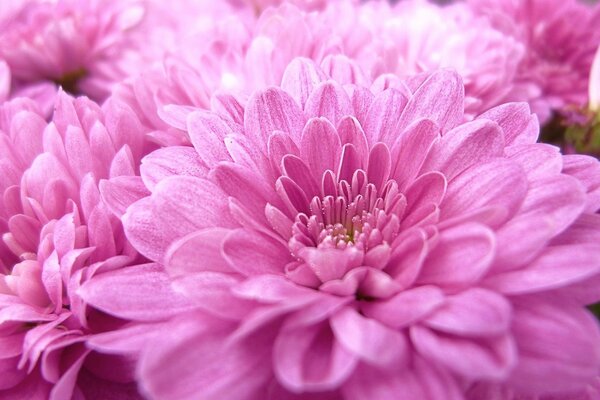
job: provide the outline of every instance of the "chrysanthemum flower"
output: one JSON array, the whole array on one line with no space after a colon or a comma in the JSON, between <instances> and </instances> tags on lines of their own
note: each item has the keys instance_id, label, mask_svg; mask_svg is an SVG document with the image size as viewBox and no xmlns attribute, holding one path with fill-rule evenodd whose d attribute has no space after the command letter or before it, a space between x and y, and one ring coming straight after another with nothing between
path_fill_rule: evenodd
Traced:
<instances>
[{"instance_id":1,"label":"chrysanthemum flower","mask_svg":"<svg viewBox=\"0 0 600 400\"><path fill-rule=\"evenodd\" d=\"M125 238L119 221L101 200L96 181L103 178L135 175L137 162L144 151L138 122L127 107L114 102L107 103L106 112L87 98L73 99L60 92L52 120L48 125L34 103L25 99L15 99L0 106L0 162L2 177L0 189L0 231L2 238L0 249L0 358L0 399L19 399L122 398L135 398L137 391L133 375L137 348L119 346L119 341L140 329L134 322L158 323L183 303L170 291L164 272L155 264L135 265L116 283L111 281L112 271L134 264L141 259ZM110 294L126 291L132 296L147 297L151 294L160 304L153 313L141 312L129 303L125 306ZM113 309L121 307L119 315L109 315L104 309L107 301ZM88 307L92 301L97 308Z\"/></svg>"},{"instance_id":2,"label":"chrysanthemum flower","mask_svg":"<svg viewBox=\"0 0 600 400\"><path fill-rule=\"evenodd\" d=\"M133 75L162 57L166 51L190 32L203 25L204 21L215 14L207 11L224 9L219 3L204 1L191 1L181 0L167 3L153 0L127 0L123 1L87 0L25 0L11 3L13 7L7 7L0 12L0 60L4 60L11 67L15 89L41 82L53 83L72 93L84 94L96 100L102 100L109 95L114 85L128 76Z\"/></svg>"},{"instance_id":3,"label":"chrysanthemum flower","mask_svg":"<svg viewBox=\"0 0 600 400\"><path fill-rule=\"evenodd\" d=\"M464 88L458 75L442 69L417 84L367 88L344 81L336 82L310 60L296 59L285 71L281 85L257 91L243 104L230 96L219 112L197 111L187 116L187 131L194 147L169 147L158 150L142 160L141 179L152 194L133 203L122 218L129 241L147 258L165 265L176 287L204 311L180 315L146 352L139 367L142 387L152 399L208 399L476 399L479 393L501 392L531 396L579 392L596 377L600 363L600 330L583 305L598 300L600 218L594 213L600 206L597 160L578 156L562 156L555 147L537 143L538 123L525 104L504 104L464 123ZM114 186L104 194L122 204L128 192Z\"/></svg>"},{"instance_id":4,"label":"chrysanthemum flower","mask_svg":"<svg viewBox=\"0 0 600 400\"><path fill-rule=\"evenodd\" d=\"M219 96L212 96L223 90L243 99L255 90L279 83L289 62L299 56L312 59L335 77L363 85L378 77L383 85L390 73L406 77L444 67L454 68L464 77L467 98L466 111L470 117L500 103L512 89L517 62L522 57L523 47L519 42L491 27L486 18L477 16L466 6L441 7L424 1L408 1L392 7L384 1L361 4L347 1L336 1L319 10L310 12L303 7L287 3L266 9L257 19L240 12L221 18L215 18L214 25L183 45L165 58L163 64L119 86L114 95L134 109L153 139L162 145L189 144L189 138L185 132L185 118L191 107L211 108L211 101L219 102ZM354 63L336 62L339 57L352 59Z\"/></svg>"},{"instance_id":5,"label":"chrysanthemum flower","mask_svg":"<svg viewBox=\"0 0 600 400\"><path fill-rule=\"evenodd\" d=\"M600 6L588 4L579 0L544 0L520 1L470 0L471 7L477 12L490 18L496 28L522 42L526 47L525 57L519 66L517 76L518 90L512 98L528 101L542 122L548 121L554 111L559 111L567 106L582 106L586 104L589 73L595 51L600 43L600 31L597 26L597 22L600 17Z\"/></svg>"}]
</instances>

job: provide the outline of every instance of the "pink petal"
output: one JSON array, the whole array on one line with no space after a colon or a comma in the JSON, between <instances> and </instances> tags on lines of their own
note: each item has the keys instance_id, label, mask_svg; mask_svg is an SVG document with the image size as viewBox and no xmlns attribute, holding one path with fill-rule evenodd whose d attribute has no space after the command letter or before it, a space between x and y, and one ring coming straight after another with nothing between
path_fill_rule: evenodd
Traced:
<instances>
[{"instance_id":1,"label":"pink petal","mask_svg":"<svg viewBox=\"0 0 600 400\"><path fill-rule=\"evenodd\" d=\"M455 72L447 70L438 70L430 75L417 89L404 108L398 126L402 128L406 127L418 119L425 118L432 120L444 132L448 131L460 123L463 117L464 88L460 76Z\"/></svg>"},{"instance_id":2,"label":"pink petal","mask_svg":"<svg viewBox=\"0 0 600 400\"><path fill-rule=\"evenodd\" d=\"M323 72L311 59L303 58L294 58L285 69L281 83L281 88L292 96L296 101L303 109L309 96L320 83L326 80L326 76Z\"/></svg>"},{"instance_id":3,"label":"pink petal","mask_svg":"<svg viewBox=\"0 0 600 400\"><path fill-rule=\"evenodd\" d=\"M422 168L423 171L442 171L449 181L471 166L480 164L493 158L502 156L504 151L504 140L499 126L494 122L483 120L475 120L461 125L444 134L439 142L432 147Z\"/></svg>"},{"instance_id":4,"label":"pink petal","mask_svg":"<svg viewBox=\"0 0 600 400\"><path fill-rule=\"evenodd\" d=\"M273 351L273 366L275 375L281 384L293 392L310 391L322 391L337 388L347 379L354 369L358 359L338 343L326 322L317 325L291 330L282 330L275 341Z\"/></svg>"},{"instance_id":5,"label":"pink petal","mask_svg":"<svg viewBox=\"0 0 600 400\"><path fill-rule=\"evenodd\" d=\"M190 176L202 178L206 176L208 170L194 148L179 146L172 146L170 147L162 148L154 151L144 158L140 167L140 172L143 182L150 191L153 191L158 182L170 176Z\"/></svg>"},{"instance_id":6,"label":"pink petal","mask_svg":"<svg viewBox=\"0 0 600 400\"><path fill-rule=\"evenodd\" d=\"M313 177L309 168L299 157L288 154L282 158L282 172L297 184L310 199L320 194L320 189L317 183Z\"/></svg>"},{"instance_id":7,"label":"pink petal","mask_svg":"<svg viewBox=\"0 0 600 400\"><path fill-rule=\"evenodd\" d=\"M369 80L356 62L342 54L330 54L324 58L321 64L323 71L335 81L344 84L353 84L362 86L366 86L369 84Z\"/></svg>"},{"instance_id":8,"label":"pink petal","mask_svg":"<svg viewBox=\"0 0 600 400\"><path fill-rule=\"evenodd\" d=\"M513 269L532 260L550 239L568 227L580 214L585 206L585 195L581 186L575 179L564 175L554 176L532 182L518 214L504 226L497 230L496 236L498 242L496 259L494 268L503 269Z\"/></svg>"},{"instance_id":9,"label":"pink petal","mask_svg":"<svg viewBox=\"0 0 600 400\"><path fill-rule=\"evenodd\" d=\"M92 306L112 315L122 318L143 321L158 321L178 314L188 308L188 302L171 289L169 276L164 272L163 267L156 264L145 264L96 275L90 280L84 283L78 291L83 300Z\"/></svg>"},{"instance_id":10,"label":"pink petal","mask_svg":"<svg viewBox=\"0 0 600 400\"><path fill-rule=\"evenodd\" d=\"M475 336L492 336L506 333L509 330L512 316L510 303L503 297L491 291L479 288L471 288L452 296L447 297L445 303L423 322L424 324L439 331L468 337Z\"/></svg>"},{"instance_id":11,"label":"pink petal","mask_svg":"<svg viewBox=\"0 0 600 400\"><path fill-rule=\"evenodd\" d=\"M361 310L365 316L379 321L391 327L398 329L409 325L425 317L438 307L444 303L444 296L442 292L439 288L432 286L421 286L400 293L389 299L378 301L368 302L361 305Z\"/></svg>"},{"instance_id":12,"label":"pink petal","mask_svg":"<svg viewBox=\"0 0 600 400\"><path fill-rule=\"evenodd\" d=\"M351 144L355 146L361 160L367 159L368 151L367 139L361 125L355 117L352 116L342 117L337 127L337 130L342 146L346 144Z\"/></svg>"},{"instance_id":13,"label":"pink petal","mask_svg":"<svg viewBox=\"0 0 600 400\"><path fill-rule=\"evenodd\" d=\"M563 173L577 178L583 185L587 193L587 198L585 212L596 212L600 207L600 164L596 158L582 155L567 155L563 157Z\"/></svg>"},{"instance_id":14,"label":"pink petal","mask_svg":"<svg viewBox=\"0 0 600 400\"><path fill-rule=\"evenodd\" d=\"M104 180L100 181L99 187L103 202L107 205L111 212L117 216L122 217L128 207L135 202L145 197L150 195L150 193L139 176L119 176L108 180Z\"/></svg>"},{"instance_id":15,"label":"pink petal","mask_svg":"<svg viewBox=\"0 0 600 400\"><path fill-rule=\"evenodd\" d=\"M335 171L341 152L341 146L340 139L334 127L328 120L321 118L316 118L308 121L308 122L302 133L300 149L301 158L307 162L315 178L320 180L322 175L325 170L330 170Z\"/></svg>"},{"instance_id":16,"label":"pink petal","mask_svg":"<svg viewBox=\"0 0 600 400\"><path fill-rule=\"evenodd\" d=\"M237 163L223 162L211 170L210 175L211 180L215 181L222 191L227 195L237 199L249 210L251 218L263 218L265 206L268 203L278 205L282 204L277 197L275 191L265 180L260 174L248 168Z\"/></svg>"},{"instance_id":17,"label":"pink petal","mask_svg":"<svg viewBox=\"0 0 600 400\"><path fill-rule=\"evenodd\" d=\"M405 336L401 333L391 329L373 319L365 318L352 308L346 307L335 314L330 321L332 329L337 340L349 351L353 353L366 362L386 368L398 368L406 361L408 348Z\"/></svg>"},{"instance_id":18,"label":"pink petal","mask_svg":"<svg viewBox=\"0 0 600 400\"><path fill-rule=\"evenodd\" d=\"M483 340L464 339L459 337L437 334L430 330L419 326L413 326L410 330L410 337L418 352L427 358L461 375L470 380L483 379L501 380L506 379L517 361L517 354L515 346L509 336L498 336Z\"/></svg>"},{"instance_id":19,"label":"pink petal","mask_svg":"<svg viewBox=\"0 0 600 400\"><path fill-rule=\"evenodd\" d=\"M227 260L232 268L241 273L247 276L251 276L265 274L283 274L284 266L292 260L289 250L279 242L277 242L272 239L257 232L248 231L243 229L238 229L230 232L224 240L222 250L223 257Z\"/></svg>"},{"instance_id":20,"label":"pink petal","mask_svg":"<svg viewBox=\"0 0 600 400\"><path fill-rule=\"evenodd\" d=\"M446 289L451 290L468 287L477 282L485 275L494 258L495 244L495 239L492 231L481 225L471 223L465 224L440 232L439 241L433 250L429 253L417 282L425 284L434 284Z\"/></svg>"},{"instance_id":21,"label":"pink petal","mask_svg":"<svg viewBox=\"0 0 600 400\"><path fill-rule=\"evenodd\" d=\"M530 109L527 103L508 103L493 108L479 116L478 119L486 119L496 122L503 129L506 144L509 145L536 143L539 133L539 125L537 117L531 113Z\"/></svg>"},{"instance_id":22,"label":"pink petal","mask_svg":"<svg viewBox=\"0 0 600 400\"><path fill-rule=\"evenodd\" d=\"M318 85L308 97L304 110L306 117L310 119L315 118L320 118L328 120L333 126L337 126L342 117L352 115L353 111L350 99L342 87L334 81L327 81Z\"/></svg>"},{"instance_id":23,"label":"pink petal","mask_svg":"<svg viewBox=\"0 0 600 400\"><path fill-rule=\"evenodd\" d=\"M187 274L175 279L172 284L174 290L178 293L182 294L199 309L204 310L212 315L222 318L237 321L245 319L250 313L256 309L256 305L254 302L235 296L233 290L239 283L239 275L213 272L200 272ZM222 306L227 303L227 307Z\"/></svg>"},{"instance_id":24,"label":"pink petal","mask_svg":"<svg viewBox=\"0 0 600 400\"><path fill-rule=\"evenodd\" d=\"M230 227L234 225L229 213L225 194L211 182L199 178L182 176L180 177L171 177L161 181L150 198L145 198L131 205L122 219L127 236L136 249L149 258L155 260L162 260L166 250L170 243L190 233L204 228L217 226Z\"/></svg>"},{"instance_id":25,"label":"pink petal","mask_svg":"<svg viewBox=\"0 0 600 400\"><path fill-rule=\"evenodd\" d=\"M407 102L406 97L400 92L394 89L388 89L376 96L369 108L365 123L364 128L368 142L372 145L377 142L382 142L388 144L393 143L396 137L401 131L398 124L403 110Z\"/></svg>"},{"instance_id":26,"label":"pink petal","mask_svg":"<svg viewBox=\"0 0 600 400\"><path fill-rule=\"evenodd\" d=\"M560 153L560 149L554 146L541 143L532 144L514 145L505 149L505 152L509 159L517 162L524 170L527 174L530 180L534 180L548 176L555 175L560 173L563 165L563 157Z\"/></svg>"},{"instance_id":27,"label":"pink petal","mask_svg":"<svg viewBox=\"0 0 600 400\"><path fill-rule=\"evenodd\" d=\"M539 298L525 296L515 304L513 330L519 351L519 362L510 377L510 384L522 393L556 393L580 390L597 376L598 360L600 356L600 335L597 323L592 315L579 306L572 306L567 302L549 297Z\"/></svg>"},{"instance_id":28,"label":"pink petal","mask_svg":"<svg viewBox=\"0 0 600 400\"><path fill-rule=\"evenodd\" d=\"M206 271L229 272L234 272L227 261L223 258L221 252L224 241L230 230L222 228L208 228L191 234L180 239L172 244L169 248L165 257L165 267L171 276L177 277L190 273Z\"/></svg>"},{"instance_id":29,"label":"pink petal","mask_svg":"<svg viewBox=\"0 0 600 400\"><path fill-rule=\"evenodd\" d=\"M543 251L541 255L525 267L519 269L498 274L487 279L485 285L505 294L511 295L533 293L561 287L584 280L600 272L600 261L597 256L598 246L588 244L570 245L549 247Z\"/></svg>"},{"instance_id":30,"label":"pink petal","mask_svg":"<svg viewBox=\"0 0 600 400\"><path fill-rule=\"evenodd\" d=\"M389 149L384 143L376 143L371 148L367 170L368 181L374 184L376 188L381 189L387 181L391 170L391 157Z\"/></svg>"},{"instance_id":31,"label":"pink petal","mask_svg":"<svg viewBox=\"0 0 600 400\"><path fill-rule=\"evenodd\" d=\"M148 350L140 362L139 374L143 393L154 398L189 400L197 399L200 392L205 400L232 398L243 400L254 400L271 375L266 363L270 361L268 357L268 348L265 343L256 344L250 349L241 346L229 347L224 345L223 338L225 333L222 327L216 322L200 315L192 315L174 322L166 331L168 337L178 337L177 341L158 339ZM207 325L215 329L211 332L206 330ZM203 360L200 364L197 360Z\"/></svg>"},{"instance_id":32,"label":"pink petal","mask_svg":"<svg viewBox=\"0 0 600 400\"><path fill-rule=\"evenodd\" d=\"M225 146L224 141L225 137L234 133L233 129L218 116L214 114L205 112L196 112L189 115L187 119L187 131L190 137L192 143L202 161L209 167L213 167L217 162L230 160L231 158Z\"/></svg>"},{"instance_id":33,"label":"pink petal","mask_svg":"<svg viewBox=\"0 0 600 400\"><path fill-rule=\"evenodd\" d=\"M249 99L244 117L244 122L245 132L253 142L257 145L259 149L266 149L266 144L269 137L274 131L282 131L288 134L295 139L300 137L305 122L305 118L297 103L285 92L277 88L271 88L257 92Z\"/></svg>"},{"instance_id":34,"label":"pink petal","mask_svg":"<svg viewBox=\"0 0 600 400\"><path fill-rule=\"evenodd\" d=\"M514 163L500 159L471 167L453 180L449 182L445 198L441 207L441 216L443 220L463 217L481 209L489 207L496 207L502 209L502 215L487 223L491 225L498 225L514 215L522 205L528 190L528 183L525 175L521 168Z\"/></svg>"}]
</instances>

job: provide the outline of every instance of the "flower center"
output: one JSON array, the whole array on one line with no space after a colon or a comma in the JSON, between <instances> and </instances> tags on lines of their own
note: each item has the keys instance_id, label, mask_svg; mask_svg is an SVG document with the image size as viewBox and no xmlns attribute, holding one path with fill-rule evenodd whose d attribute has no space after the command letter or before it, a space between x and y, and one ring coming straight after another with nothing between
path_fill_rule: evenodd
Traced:
<instances>
[{"instance_id":1,"label":"flower center","mask_svg":"<svg viewBox=\"0 0 600 400\"><path fill-rule=\"evenodd\" d=\"M367 181L367 173L360 169L355 171L350 182L341 179L334 185L330 185L330 192L313 197L309 205L310 213L302 212L298 213L292 226L292 234L288 242L291 254L298 260L286 269L290 278L298 283L314 287L331 280L339 279L350 270L360 267L384 268L375 255L383 248L390 248L400 229L400 223L406 204L405 196L399 192L397 183L393 180L389 180L379 188L373 183ZM296 279L300 271L304 271L302 279ZM304 279L312 273L316 279Z\"/></svg>"}]
</instances>

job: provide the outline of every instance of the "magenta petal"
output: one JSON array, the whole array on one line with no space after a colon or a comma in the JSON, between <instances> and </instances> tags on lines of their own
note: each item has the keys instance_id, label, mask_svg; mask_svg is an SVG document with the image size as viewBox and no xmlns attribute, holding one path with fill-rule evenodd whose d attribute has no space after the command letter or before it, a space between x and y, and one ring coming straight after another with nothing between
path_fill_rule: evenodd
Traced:
<instances>
[{"instance_id":1,"label":"magenta petal","mask_svg":"<svg viewBox=\"0 0 600 400\"><path fill-rule=\"evenodd\" d=\"M454 378L447 371L441 371L429 362L426 362L416 356L412 366L398 370L385 370L361 364L343 388L344 398L348 400L362 400L366 399L389 400L436 400L440 399L449 400L463 400L462 390L458 386Z\"/></svg>"},{"instance_id":2,"label":"magenta petal","mask_svg":"<svg viewBox=\"0 0 600 400\"><path fill-rule=\"evenodd\" d=\"M328 81L322 83L317 86L307 99L304 111L307 118L322 118L328 120L333 126L337 126L342 117L347 116L352 114L352 105L348 96L342 87L334 81Z\"/></svg>"},{"instance_id":3,"label":"magenta petal","mask_svg":"<svg viewBox=\"0 0 600 400\"><path fill-rule=\"evenodd\" d=\"M172 244L167 251L165 258L165 267L171 276L182 276L186 274L205 271L228 272L234 272L227 261L222 256L222 249L223 243L230 230L222 228L207 228L191 234L180 239Z\"/></svg>"},{"instance_id":4,"label":"magenta petal","mask_svg":"<svg viewBox=\"0 0 600 400\"><path fill-rule=\"evenodd\" d=\"M582 155L567 155L563 157L563 173L577 178L583 185L587 193L587 198L585 212L596 212L600 207L600 164L596 158Z\"/></svg>"},{"instance_id":5,"label":"magenta petal","mask_svg":"<svg viewBox=\"0 0 600 400\"><path fill-rule=\"evenodd\" d=\"M326 80L326 76L322 70L317 66L313 60L305 58L294 58L287 66L282 78L281 87L285 92L289 93L303 109L309 96L320 83Z\"/></svg>"},{"instance_id":6,"label":"magenta petal","mask_svg":"<svg viewBox=\"0 0 600 400\"><path fill-rule=\"evenodd\" d=\"M140 167L140 173L143 181L147 188L152 192L157 183L170 176L192 176L201 178L205 177L208 169L194 148L179 146L172 146L170 147L162 148L154 151L144 158Z\"/></svg>"},{"instance_id":7,"label":"magenta petal","mask_svg":"<svg viewBox=\"0 0 600 400\"><path fill-rule=\"evenodd\" d=\"M335 81L345 85L346 84L353 84L362 86L366 86L370 83L368 79L355 61L342 54L330 54L324 58L321 64L323 71Z\"/></svg>"},{"instance_id":8,"label":"magenta petal","mask_svg":"<svg viewBox=\"0 0 600 400\"><path fill-rule=\"evenodd\" d=\"M455 72L447 70L438 70L430 75L417 89L404 108L398 126L405 127L411 124L412 122L422 118L426 118L431 120L445 132L451 129L461 122L463 115L464 88L460 76Z\"/></svg>"},{"instance_id":9,"label":"magenta petal","mask_svg":"<svg viewBox=\"0 0 600 400\"><path fill-rule=\"evenodd\" d=\"M395 141L392 147L392 172L391 176L397 181L400 188L405 189L417 176L429 151L439 134L439 127L429 120L425 119L421 119L408 126L400 136Z\"/></svg>"},{"instance_id":10,"label":"magenta petal","mask_svg":"<svg viewBox=\"0 0 600 400\"><path fill-rule=\"evenodd\" d=\"M342 148L342 153L340 159L340 163L337 175L338 181L346 180L346 182L351 182L355 172L363 167L362 164L363 160L357 150L355 146L351 144L344 144Z\"/></svg>"},{"instance_id":11,"label":"magenta petal","mask_svg":"<svg viewBox=\"0 0 600 400\"><path fill-rule=\"evenodd\" d=\"M362 316L354 309L346 307L335 314L330 320L331 327L337 340L349 351L355 354L361 359L368 363L388 368L398 368L406 360L408 348L406 338L403 334L384 325L373 319L366 318Z\"/></svg>"},{"instance_id":12,"label":"magenta petal","mask_svg":"<svg viewBox=\"0 0 600 400\"><path fill-rule=\"evenodd\" d=\"M232 268L241 273L247 276L251 276L265 274L283 274L284 270L284 266L292 260L289 250L279 242L261 234L243 229L238 229L230 232L224 240L222 250L223 257L227 260Z\"/></svg>"},{"instance_id":13,"label":"magenta petal","mask_svg":"<svg viewBox=\"0 0 600 400\"><path fill-rule=\"evenodd\" d=\"M494 257L495 247L495 239L492 231L481 225L470 223L457 226L440 232L439 240L435 248L429 253L417 282L425 284L435 284L443 288L451 290L468 287L477 282L485 275Z\"/></svg>"},{"instance_id":14,"label":"magenta petal","mask_svg":"<svg viewBox=\"0 0 600 400\"><path fill-rule=\"evenodd\" d=\"M509 380L513 387L523 393L545 393L570 392L580 390L598 376L598 359L600 355L600 334L597 322L593 316L579 306L571 306L568 302L550 298L541 299L525 296L516 302L513 323L513 330L519 351L519 362Z\"/></svg>"},{"instance_id":15,"label":"magenta petal","mask_svg":"<svg viewBox=\"0 0 600 400\"><path fill-rule=\"evenodd\" d=\"M322 391L336 388L345 381L354 369L357 363L357 358L342 347L335 337L326 323L322 323L317 325L290 330L282 330L276 339L273 350L273 364L274 372L280 383L293 392L312 391Z\"/></svg>"},{"instance_id":16,"label":"magenta petal","mask_svg":"<svg viewBox=\"0 0 600 400\"><path fill-rule=\"evenodd\" d=\"M402 111L407 103L406 97L400 92L394 89L388 89L376 96L369 108L364 128L368 143L372 145L377 142L381 142L390 145L401 130L398 125Z\"/></svg>"},{"instance_id":17,"label":"magenta petal","mask_svg":"<svg viewBox=\"0 0 600 400\"><path fill-rule=\"evenodd\" d=\"M413 326L410 330L410 337L418 352L427 358L470 379L490 379L499 380L506 379L517 361L517 352L513 342L509 336L497 336L484 340L476 341L455 336L450 336L443 334L438 334L426 328L419 326Z\"/></svg>"},{"instance_id":18,"label":"magenta petal","mask_svg":"<svg viewBox=\"0 0 600 400\"><path fill-rule=\"evenodd\" d=\"M282 172L296 183L310 199L320 194L319 186L313 177L309 168L300 158L294 155L285 155L282 160Z\"/></svg>"},{"instance_id":19,"label":"magenta petal","mask_svg":"<svg viewBox=\"0 0 600 400\"><path fill-rule=\"evenodd\" d=\"M99 187L103 202L107 205L111 212L117 216L122 217L126 210L130 205L144 197L149 196L150 193L139 176L119 176L108 180L104 180L100 181Z\"/></svg>"},{"instance_id":20,"label":"magenta petal","mask_svg":"<svg viewBox=\"0 0 600 400\"><path fill-rule=\"evenodd\" d=\"M525 264L537 255L538 251L553 237L564 230L578 217L585 207L585 194L580 184L574 178L563 175L559 175L531 182L527 194L517 215L496 231L498 245L495 266L501 269L512 269Z\"/></svg>"},{"instance_id":21,"label":"magenta petal","mask_svg":"<svg viewBox=\"0 0 600 400\"><path fill-rule=\"evenodd\" d=\"M169 244L174 241L190 233L203 228L217 226L232 227L233 223L228 211L228 207L225 194L217 187L209 181L198 178L181 176L183 177L170 177L160 182L150 198L145 198L131 205L122 219L126 234L136 249L152 260L161 260Z\"/></svg>"},{"instance_id":22,"label":"magenta petal","mask_svg":"<svg viewBox=\"0 0 600 400\"><path fill-rule=\"evenodd\" d=\"M297 103L285 92L275 87L257 92L249 99L244 116L244 122L245 132L254 143L261 149L266 150L266 144L269 137L274 131L282 131L288 134L294 139L299 138L305 123L305 119L303 114Z\"/></svg>"},{"instance_id":23,"label":"magenta petal","mask_svg":"<svg viewBox=\"0 0 600 400\"><path fill-rule=\"evenodd\" d=\"M199 156L207 166L211 167L220 161L226 161L231 159L225 146L224 141L225 137L234 133L233 129L218 116L214 114L203 112L196 112L189 115L187 119L187 130L193 145Z\"/></svg>"},{"instance_id":24,"label":"magenta petal","mask_svg":"<svg viewBox=\"0 0 600 400\"><path fill-rule=\"evenodd\" d=\"M391 155L388 146L382 143L376 143L371 148L367 169L367 173L368 181L374 184L376 188L382 188L387 181L391 170Z\"/></svg>"},{"instance_id":25,"label":"magenta petal","mask_svg":"<svg viewBox=\"0 0 600 400\"><path fill-rule=\"evenodd\" d=\"M499 126L495 122L484 120L476 120L461 125L444 134L439 142L434 145L430 151L428 157L421 170L428 171L433 170L443 172L449 181L472 165L478 165L493 158L502 156L504 152L504 140Z\"/></svg>"},{"instance_id":26,"label":"magenta petal","mask_svg":"<svg viewBox=\"0 0 600 400\"><path fill-rule=\"evenodd\" d=\"M488 207L498 207L502 209L502 215L495 221L491 221L494 225L498 225L514 215L521 206L527 193L528 183L525 174L517 164L501 159L474 166L449 182L445 198L442 207L442 219L447 220L455 217L459 218L475 211Z\"/></svg>"},{"instance_id":27,"label":"magenta petal","mask_svg":"<svg viewBox=\"0 0 600 400\"><path fill-rule=\"evenodd\" d=\"M276 204L280 204L279 199L275 196L275 192L271 186L256 172L248 168L237 163L226 162L222 162L210 171L210 179L216 182L220 189L224 191L226 195L236 198L243 203L244 207L250 211L252 217L262 218L264 214L264 208L267 203Z\"/></svg>"},{"instance_id":28,"label":"magenta petal","mask_svg":"<svg viewBox=\"0 0 600 400\"><path fill-rule=\"evenodd\" d=\"M90 350L82 349L77 356L69 355L74 359L66 370L61 374L60 378L53 387L48 400L59 400L69 398L72 396L77 380L78 375L87 355L89 354Z\"/></svg>"},{"instance_id":29,"label":"magenta petal","mask_svg":"<svg viewBox=\"0 0 600 400\"><path fill-rule=\"evenodd\" d=\"M445 303L423 322L424 324L437 330L462 336L492 336L506 333L509 330L512 316L510 303L503 297L494 292L478 288L471 288L455 295L447 297Z\"/></svg>"},{"instance_id":30,"label":"magenta petal","mask_svg":"<svg viewBox=\"0 0 600 400\"><path fill-rule=\"evenodd\" d=\"M110 314L121 318L145 321L154 321L163 319L180 313L188 308L188 302L179 295L172 291L169 278L162 266L155 264L146 264L127 268L96 275L80 287L79 294L89 304Z\"/></svg>"},{"instance_id":31,"label":"magenta petal","mask_svg":"<svg viewBox=\"0 0 600 400\"><path fill-rule=\"evenodd\" d=\"M368 146L366 137L362 127L358 120L352 116L346 116L341 119L337 127L338 134L340 138L341 145L350 144L354 145L358 153L361 160L367 159L368 151Z\"/></svg>"},{"instance_id":32,"label":"magenta petal","mask_svg":"<svg viewBox=\"0 0 600 400\"><path fill-rule=\"evenodd\" d=\"M442 174L434 171L422 175L416 180L412 184L406 191L405 193L407 204L406 214L407 216L419 209L421 206L425 206L431 204L439 205L444 198L446 192L447 182L445 176Z\"/></svg>"},{"instance_id":33,"label":"magenta petal","mask_svg":"<svg viewBox=\"0 0 600 400\"><path fill-rule=\"evenodd\" d=\"M584 280L600 272L600 260L597 256L598 244L573 244L571 245L549 247L536 259L523 268L498 274L487 279L485 285L505 294L522 294L533 293L561 287Z\"/></svg>"},{"instance_id":34,"label":"magenta petal","mask_svg":"<svg viewBox=\"0 0 600 400\"><path fill-rule=\"evenodd\" d=\"M315 118L309 120L302 133L300 148L301 158L307 162L312 172L315 179L320 179L325 170L330 170L335 171L341 151L341 144L340 139L335 128L328 120L321 118Z\"/></svg>"},{"instance_id":35,"label":"magenta petal","mask_svg":"<svg viewBox=\"0 0 600 400\"><path fill-rule=\"evenodd\" d=\"M244 400L254 400L269 378L269 370L266 364L269 360L268 355L268 347L264 344L257 344L250 349L242 346L227 347L223 342L225 332L216 321L197 314L191 315L174 322L164 331L165 335L150 346L140 362L139 373L142 389L147 395L160 399L195 400L201 392L202 398L208 400L221 400L225 398ZM209 325L214 331L206 331ZM176 341L167 339L177 337Z\"/></svg>"},{"instance_id":36,"label":"magenta petal","mask_svg":"<svg viewBox=\"0 0 600 400\"><path fill-rule=\"evenodd\" d=\"M4 390L9 389L17 385L26 378L28 372L24 369L20 369L17 367L19 362L19 356L13 357L0 358L0 372L3 378L0 382L0 390Z\"/></svg>"},{"instance_id":37,"label":"magenta petal","mask_svg":"<svg viewBox=\"0 0 600 400\"><path fill-rule=\"evenodd\" d=\"M478 119L486 119L496 122L503 129L506 144L510 145L536 143L539 133L539 125L537 117L531 113L530 109L527 103L508 103L493 108L479 116Z\"/></svg>"},{"instance_id":38,"label":"magenta petal","mask_svg":"<svg viewBox=\"0 0 600 400\"><path fill-rule=\"evenodd\" d=\"M406 326L425 317L438 307L444 302L444 297L443 293L439 288L432 286L422 286L404 291L387 300L368 302L361 305L361 310L365 316L375 319L385 324L394 328L401 328Z\"/></svg>"},{"instance_id":39,"label":"magenta petal","mask_svg":"<svg viewBox=\"0 0 600 400\"><path fill-rule=\"evenodd\" d=\"M551 145L539 143L534 144L514 145L505 149L506 155L512 160L517 162L525 171L529 179L533 180L553 175L559 174L563 166L563 157L560 153L560 148Z\"/></svg>"},{"instance_id":40,"label":"magenta petal","mask_svg":"<svg viewBox=\"0 0 600 400\"><path fill-rule=\"evenodd\" d=\"M184 295L194 306L220 318L229 319L238 321L248 316L256 307L254 302L235 296L232 290L235 286L239 284L239 274L208 272L201 272L199 273L190 273L175 279L172 284L173 288L176 292ZM227 303L227 307L222 306Z\"/></svg>"}]
</instances>

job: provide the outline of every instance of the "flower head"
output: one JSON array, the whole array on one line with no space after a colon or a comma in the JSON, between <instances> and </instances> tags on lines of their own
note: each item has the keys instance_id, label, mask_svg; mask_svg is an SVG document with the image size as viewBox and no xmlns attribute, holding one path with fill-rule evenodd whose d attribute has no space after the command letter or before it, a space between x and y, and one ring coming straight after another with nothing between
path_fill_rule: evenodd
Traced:
<instances>
[{"instance_id":1,"label":"flower head","mask_svg":"<svg viewBox=\"0 0 600 400\"><path fill-rule=\"evenodd\" d=\"M0 364L7 377L0 386L0 397L21 398L35 392L40 398L65 399L99 391L109 398L120 392L136 392L133 376L136 347L114 348L114 340L131 336L131 332L120 334L119 328L136 329L135 322L158 322L166 315L163 309L152 315L136 313L136 307L111 298L108 286L117 293L130 286L129 293L150 290L164 306L170 295L164 274L155 264L137 265L142 260L125 238L119 221L101 199L97 183L101 178L135 175L136 161L142 156L143 144L135 118L127 107L113 102L106 103L106 113L88 98L74 99L60 91L51 122L46 124L35 104L27 99L14 99L0 106L0 151L3 173L0 208L0 230L2 241L0 248L0 342L10 344L10 351L1 351ZM131 265L125 278L116 283L111 280L111 271ZM136 279L144 277L144 284Z\"/></svg>"},{"instance_id":2,"label":"flower head","mask_svg":"<svg viewBox=\"0 0 600 400\"><path fill-rule=\"evenodd\" d=\"M525 57L519 65L516 79L518 90L511 98L528 101L542 122L546 122L554 111L559 111L568 106L583 106L586 102L590 67L596 50L600 42L600 31L596 27L600 11L600 7L576 0L561 1L556 0L511 1L471 0L470 4L475 11L489 17L496 28L522 42L526 48Z\"/></svg>"},{"instance_id":3,"label":"flower head","mask_svg":"<svg viewBox=\"0 0 600 400\"><path fill-rule=\"evenodd\" d=\"M187 131L194 148L174 146L158 150L142 160L141 177L152 194L133 203L122 217L126 233L134 247L148 258L164 264L178 289L204 310L175 320L169 329L179 340L159 336L142 358L140 376L144 390L154 398L195 398L200 391L205 398L277 399L298 394L347 399L396 399L401 392L408 398L459 399L499 386L516 394L537 395L580 391L595 378L600 360L599 329L582 305L597 300L593 282L600 271L596 240L600 223L594 212L599 208L597 162L583 157L564 157L553 147L537 143L538 123L525 104L505 104L464 123L464 87L458 75L442 69L419 81L391 87L363 87L344 80L335 81L311 61L297 58L286 69L280 86L256 91L244 104L229 96L230 113L198 111L187 116ZM190 370L189 362L200 359L204 362Z\"/></svg>"}]
</instances>

